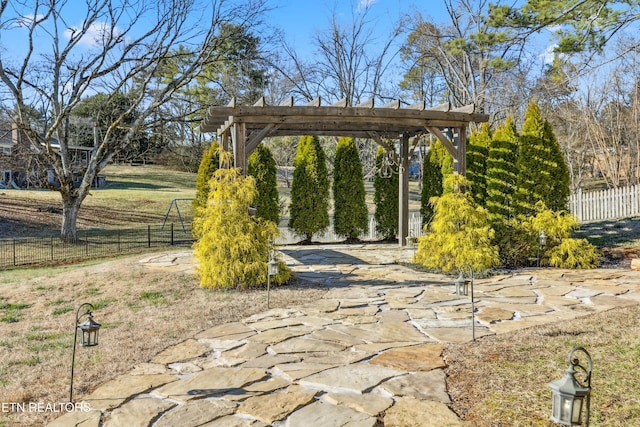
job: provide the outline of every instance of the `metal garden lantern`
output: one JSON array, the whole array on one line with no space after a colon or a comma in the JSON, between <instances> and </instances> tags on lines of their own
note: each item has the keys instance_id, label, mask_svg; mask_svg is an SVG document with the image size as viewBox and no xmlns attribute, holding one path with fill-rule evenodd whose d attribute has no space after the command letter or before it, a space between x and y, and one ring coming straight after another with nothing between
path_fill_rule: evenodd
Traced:
<instances>
[{"instance_id":1,"label":"metal garden lantern","mask_svg":"<svg viewBox=\"0 0 640 427\"><path fill-rule=\"evenodd\" d=\"M460 273L458 277L454 282L456 289L456 294L465 296L469 294L469 287L471 291L471 309L472 331L472 340L475 341L475 311L474 288L474 272L472 267L468 266L470 279L465 279L464 275L463 268L461 268Z\"/></svg>"},{"instance_id":2,"label":"metal garden lantern","mask_svg":"<svg viewBox=\"0 0 640 427\"><path fill-rule=\"evenodd\" d=\"M552 393L552 413L550 419L555 422L560 424L572 426L578 426L582 425L582 416L583 408L585 408L585 426L589 426L590 408L591 378L592 368L592 360L588 352L583 347L576 347L571 350L568 356L569 367L564 378L549 383ZM578 351L583 352L587 360L587 367L582 366L578 358L573 358L573 354ZM575 375L580 370L584 377L581 381L577 379Z\"/></svg>"},{"instance_id":3,"label":"metal garden lantern","mask_svg":"<svg viewBox=\"0 0 640 427\"><path fill-rule=\"evenodd\" d=\"M268 263L267 264L268 268L267 281L267 307L269 310L270 302L270 284L271 276L275 276L279 274L279 263L272 256Z\"/></svg>"},{"instance_id":4,"label":"metal garden lantern","mask_svg":"<svg viewBox=\"0 0 640 427\"><path fill-rule=\"evenodd\" d=\"M72 355L69 397L69 402L73 402L73 387L74 369L76 346L79 329L81 332L81 340L80 345L84 347L90 347L98 345L98 335L101 324L95 322L92 316L92 312L95 308L89 303L83 303L77 308L74 326L74 337ZM86 316L86 320L82 323L80 323L80 319ZM86 309L81 315L80 312L84 308Z\"/></svg>"},{"instance_id":5,"label":"metal garden lantern","mask_svg":"<svg viewBox=\"0 0 640 427\"><path fill-rule=\"evenodd\" d=\"M454 282L454 283L456 287L456 295L468 295L468 286L470 281L465 279L464 275L462 271L460 271L460 273L458 277Z\"/></svg>"},{"instance_id":6,"label":"metal garden lantern","mask_svg":"<svg viewBox=\"0 0 640 427\"><path fill-rule=\"evenodd\" d=\"M539 243L541 248L545 248L544 247L546 244L547 237L544 232L544 230L541 230L538 237L539 237Z\"/></svg>"},{"instance_id":7,"label":"metal garden lantern","mask_svg":"<svg viewBox=\"0 0 640 427\"><path fill-rule=\"evenodd\" d=\"M544 251L544 247L546 246L547 241L547 237L544 232L544 230L540 230L538 237L538 241L539 245L538 252L537 267L540 267L540 262L542 255Z\"/></svg>"}]
</instances>

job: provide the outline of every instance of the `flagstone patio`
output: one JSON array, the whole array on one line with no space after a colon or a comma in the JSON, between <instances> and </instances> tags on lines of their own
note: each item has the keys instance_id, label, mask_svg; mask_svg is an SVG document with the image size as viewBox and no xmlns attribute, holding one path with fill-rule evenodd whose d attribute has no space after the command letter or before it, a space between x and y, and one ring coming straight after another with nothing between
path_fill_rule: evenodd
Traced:
<instances>
[{"instance_id":1,"label":"flagstone patio","mask_svg":"<svg viewBox=\"0 0 640 427\"><path fill-rule=\"evenodd\" d=\"M414 250L393 245L351 245L283 246L282 257L299 278L328 290L322 299L303 306L269 310L239 322L215 326L175 346L162 350L150 362L136 366L128 373L98 387L91 395L81 397L93 410L66 414L50 423L51 427L78 425L86 427L141 426L277 426L290 427L459 426L466 425L450 409L442 356L443 342L466 342L472 339L471 297L456 295L452 277L420 272L400 264L410 260ZM611 269L580 271L551 269L534 269L474 280L475 338L571 318L640 302L640 271ZM142 262L149 268L192 270L195 264L190 252L151 255Z\"/></svg>"}]
</instances>

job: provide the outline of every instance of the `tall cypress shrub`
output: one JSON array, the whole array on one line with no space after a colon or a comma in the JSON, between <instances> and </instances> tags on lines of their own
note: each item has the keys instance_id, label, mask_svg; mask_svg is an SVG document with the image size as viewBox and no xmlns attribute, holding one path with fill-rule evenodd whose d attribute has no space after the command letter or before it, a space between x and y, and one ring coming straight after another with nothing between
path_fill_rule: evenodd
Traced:
<instances>
[{"instance_id":1,"label":"tall cypress shrub","mask_svg":"<svg viewBox=\"0 0 640 427\"><path fill-rule=\"evenodd\" d=\"M479 132L476 131L470 136L467 148L467 165L466 174L468 183L470 187L471 196L478 205L486 207L487 189L486 177L487 165L487 160L491 139L490 127L488 123L483 123Z\"/></svg>"},{"instance_id":2,"label":"tall cypress shrub","mask_svg":"<svg viewBox=\"0 0 640 427\"><path fill-rule=\"evenodd\" d=\"M209 182L216 170L219 170L220 158L220 150L217 142L212 142L210 147L204 151L202 159L200 163L196 180L196 192L195 197L192 203L194 211L194 223L192 233L196 240L200 235L200 222L196 220L203 215L204 210L206 207L210 189Z\"/></svg>"},{"instance_id":3,"label":"tall cypress shrub","mask_svg":"<svg viewBox=\"0 0 640 427\"><path fill-rule=\"evenodd\" d=\"M535 215L535 206L538 201L542 201L551 210L565 210L569 195L569 177L568 170L561 151L550 125L541 117L539 108L536 102L531 102L527 110L522 131L520 149L517 162L518 175L517 182L516 200L517 208L516 213L528 216Z\"/></svg>"},{"instance_id":4,"label":"tall cypress shrub","mask_svg":"<svg viewBox=\"0 0 640 427\"><path fill-rule=\"evenodd\" d=\"M244 177L237 168L224 168L216 171L210 181L209 202L204 209L204 214L200 219L201 237L194 246L194 252L199 261L198 273L202 287L225 289L257 287L267 284L268 280L267 255L271 248L271 243L278 234L278 229L273 222L249 216L247 212L256 195L255 179L250 176ZM280 263L280 272L270 283L282 283L287 281L291 274L284 264Z\"/></svg>"},{"instance_id":5,"label":"tall cypress shrub","mask_svg":"<svg viewBox=\"0 0 640 427\"><path fill-rule=\"evenodd\" d=\"M330 224L328 211L329 203L329 182L325 155L323 151L318 138L314 136L302 136L299 142L294 162L294 170L291 191L291 195L289 227L297 234L304 236L306 242L310 242L314 234L326 230Z\"/></svg>"},{"instance_id":6,"label":"tall cypress shrub","mask_svg":"<svg viewBox=\"0 0 640 427\"><path fill-rule=\"evenodd\" d=\"M421 201L421 205L420 212L422 216L422 226L426 225L432 220L434 213L433 205L430 201L432 197L438 197L442 195L443 189L443 168L442 161L446 153L442 153L442 149L446 151L439 141L432 141L429 149L423 160L422 180Z\"/></svg>"},{"instance_id":7,"label":"tall cypress shrub","mask_svg":"<svg viewBox=\"0 0 640 427\"><path fill-rule=\"evenodd\" d=\"M248 157L247 173L255 178L257 194L254 199L253 204L256 209L256 215L261 218L272 221L277 225L279 223L280 211L279 195L277 185L277 169L275 161L270 150L263 144L259 144L255 151Z\"/></svg>"},{"instance_id":8,"label":"tall cypress shrub","mask_svg":"<svg viewBox=\"0 0 640 427\"><path fill-rule=\"evenodd\" d=\"M487 196L486 207L491 218L509 218L514 216L514 196L516 189L518 172L516 167L519 146L516 126L512 117L508 117L505 123L498 127L492 137L487 160L487 170L486 174Z\"/></svg>"},{"instance_id":9,"label":"tall cypress shrub","mask_svg":"<svg viewBox=\"0 0 640 427\"><path fill-rule=\"evenodd\" d=\"M498 249L492 242L494 232L488 222L486 209L477 205L469 194L460 190L467 185L465 177L461 175L451 175L444 180L448 191L436 199L434 219L429 226L429 234L418 238L418 248L414 257L414 261L429 268L436 268L446 272L451 271L461 271L466 268L471 268L475 271L484 271L499 264Z\"/></svg>"},{"instance_id":10,"label":"tall cypress shrub","mask_svg":"<svg viewBox=\"0 0 640 427\"><path fill-rule=\"evenodd\" d=\"M376 174L374 180L374 198L375 210L374 217L376 221L376 231L383 236L384 240L390 240L395 238L398 232L399 200L399 175L397 166L391 163L388 175ZM385 154L383 147L379 147L376 154L376 170L380 172Z\"/></svg>"},{"instance_id":11,"label":"tall cypress shrub","mask_svg":"<svg viewBox=\"0 0 640 427\"><path fill-rule=\"evenodd\" d=\"M334 201L334 230L337 235L345 237L349 240L355 240L367 230L368 220L368 210L366 206L363 170L359 155L354 139L344 137L339 139L336 149L334 165L333 195Z\"/></svg>"}]
</instances>

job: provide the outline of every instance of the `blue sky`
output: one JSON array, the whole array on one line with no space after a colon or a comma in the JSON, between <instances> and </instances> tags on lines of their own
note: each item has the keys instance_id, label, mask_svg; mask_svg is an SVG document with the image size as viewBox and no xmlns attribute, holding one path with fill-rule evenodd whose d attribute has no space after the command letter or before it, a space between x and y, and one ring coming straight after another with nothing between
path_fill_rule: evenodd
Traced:
<instances>
[{"instance_id":1,"label":"blue sky","mask_svg":"<svg viewBox=\"0 0 640 427\"><path fill-rule=\"evenodd\" d=\"M268 15L269 24L279 27L284 31L287 41L302 52L313 48L312 41L314 34L327 29L332 15L335 9L336 15L345 24L350 24L353 12L357 12L365 7L369 7L368 16L375 23L375 27L380 30L380 38L384 40L385 36L392 30L391 26L397 23L402 16L416 11L440 21L445 20L446 10L441 0L416 0L399 0L273 0L271 4L274 8Z\"/></svg>"}]
</instances>

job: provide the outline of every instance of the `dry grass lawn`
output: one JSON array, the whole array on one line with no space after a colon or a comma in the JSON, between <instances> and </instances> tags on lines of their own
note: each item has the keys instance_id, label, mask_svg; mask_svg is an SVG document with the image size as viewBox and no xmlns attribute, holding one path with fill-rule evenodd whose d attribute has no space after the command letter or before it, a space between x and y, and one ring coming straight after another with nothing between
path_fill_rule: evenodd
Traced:
<instances>
[{"instance_id":1,"label":"dry grass lawn","mask_svg":"<svg viewBox=\"0 0 640 427\"><path fill-rule=\"evenodd\" d=\"M551 392L547 385L551 381L562 378L565 374L568 353L575 346L586 347L593 360L591 416L590 427L602 426L621 427L640 426L640 306L635 305L575 319L492 337L485 337L473 343L446 346L445 354L448 365L447 371L449 392L454 401L453 408L461 417L477 427L504 427L557 426L549 420L551 409Z\"/></svg>"},{"instance_id":2,"label":"dry grass lawn","mask_svg":"<svg viewBox=\"0 0 640 427\"><path fill-rule=\"evenodd\" d=\"M186 339L211 326L238 320L266 309L265 291L230 292L202 289L193 274L160 271L141 266L138 256L77 266L2 272L0 282L0 402L64 402L68 401L71 353L75 312L80 303L89 302L95 306L94 319L102 324L98 347L77 349L74 382L74 400L79 401L100 384L132 369L136 364L147 361L166 347ZM322 295L320 290L294 283L271 291L271 307L285 307L316 299ZM56 415L37 413L21 415L2 413L0 417L0 426L37 426L53 419Z\"/></svg>"}]
</instances>

